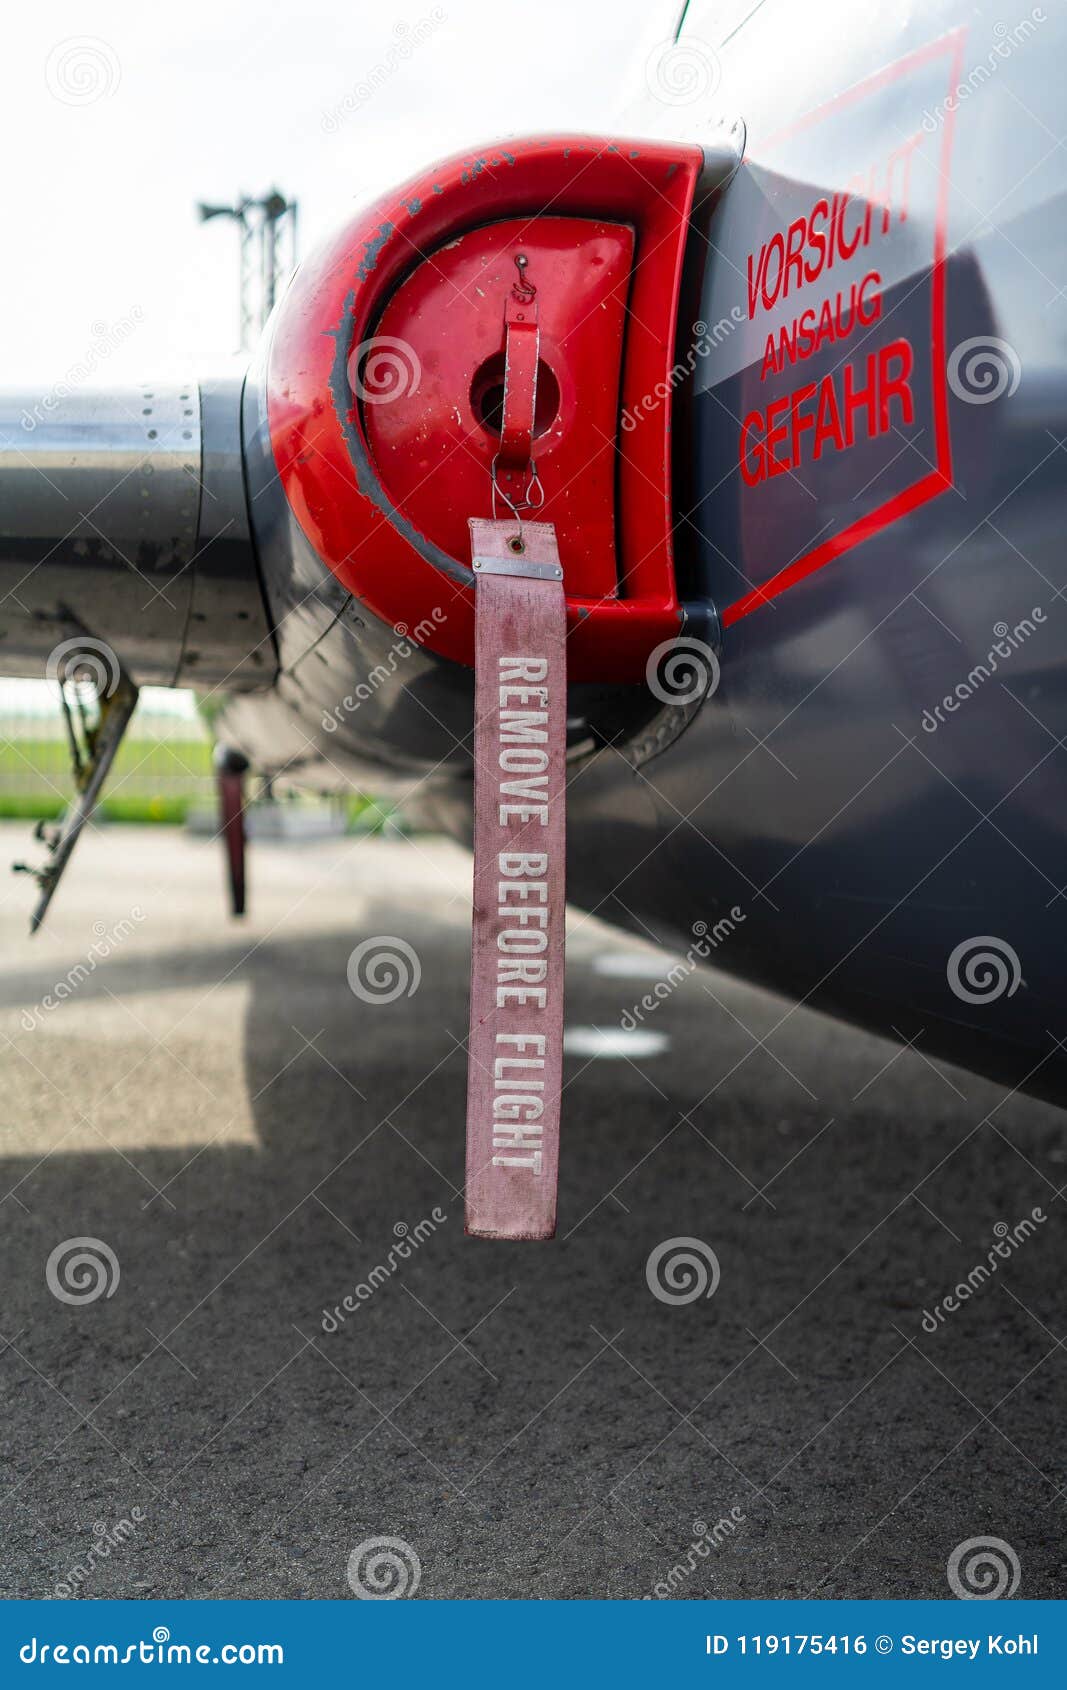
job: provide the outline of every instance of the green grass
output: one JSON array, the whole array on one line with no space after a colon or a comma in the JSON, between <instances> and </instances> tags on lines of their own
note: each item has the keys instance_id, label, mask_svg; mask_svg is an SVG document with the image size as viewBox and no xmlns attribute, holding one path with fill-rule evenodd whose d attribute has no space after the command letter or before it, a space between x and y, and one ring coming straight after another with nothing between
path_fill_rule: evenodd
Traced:
<instances>
[{"instance_id":1,"label":"green grass","mask_svg":"<svg viewBox=\"0 0 1067 1690\"><path fill-rule=\"evenodd\" d=\"M191 807L212 807L215 801L211 746L201 739L177 740L134 739L123 743L107 781L97 814L108 822L183 825ZM0 819L54 821L61 815L75 792L65 742L54 737L39 736L9 739L0 737ZM345 800L348 831L379 831L389 819L391 807L354 793Z\"/></svg>"},{"instance_id":2,"label":"green grass","mask_svg":"<svg viewBox=\"0 0 1067 1690\"><path fill-rule=\"evenodd\" d=\"M179 740L130 739L120 747L109 780L117 786L125 775L142 785L160 779L181 779L193 784L212 774L211 748L204 739ZM58 783L70 783L66 743L57 737L32 737L0 738L0 782L33 777L34 770Z\"/></svg>"},{"instance_id":3,"label":"green grass","mask_svg":"<svg viewBox=\"0 0 1067 1690\"><path fill-rule=\"evenodd\" d=\"M210 800L212 785L211 748L203 739L184 740L131 739L122 745L108 779L98 813L108 821L182 823L192 802ZM54 820L62 813L74 789L65 742L52 736L0 738L0 818Z\"/></svg>"}]
</instances>

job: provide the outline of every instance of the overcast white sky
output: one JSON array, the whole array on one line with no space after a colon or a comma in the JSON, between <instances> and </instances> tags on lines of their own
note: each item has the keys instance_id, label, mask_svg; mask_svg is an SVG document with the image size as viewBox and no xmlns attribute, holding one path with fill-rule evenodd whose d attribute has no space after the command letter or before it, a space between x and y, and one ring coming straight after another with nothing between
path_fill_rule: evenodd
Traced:
<instances>
[{"instance_id":1,"label":"overcast white sky","mask_svg":"<svg viewBox=\"0 0 1067 1690\"><path fill-rule=\"evenodd\" d=\"M276 185L300 201L303 251L362 200L446 152L508 134L567 127L595 130L615 121L639 84L648 50L671 34L680 0L422 0L311 0L303 6L248 0L180 0L176 6L146 5L143 0L50 0L7 9L0 63L0 122L4 161L4 309L0 316L0 384L46 386L83 361L100 338L118 343L97 372L101 380L209 373L224 366L236 343L236 231L226 223L198 224L196 200L228 200ZM358 92L401 42L431 23L428 35L363 104Z\"/></svg>"}]
</instances>

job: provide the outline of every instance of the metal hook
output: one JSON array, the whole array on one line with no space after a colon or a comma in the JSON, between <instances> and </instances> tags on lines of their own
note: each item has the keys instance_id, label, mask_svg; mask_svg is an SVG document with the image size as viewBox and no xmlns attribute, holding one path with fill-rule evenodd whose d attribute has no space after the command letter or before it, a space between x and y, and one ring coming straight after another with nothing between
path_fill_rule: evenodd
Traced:
<instances>
[{"instance_id":1,"label":"metal hook","mask_svg":"<svg viewBox=\"0 0 1067 1690\"><path fill-rule=\"evenodd\" d=\"M529 280L526 273L529 264L529 260L526 254L521 252L515 255L514 260L518 273L518 280L513 286L513 291L517 298L523 301L530 301L536 296L537 290L536 285Z\"/></svg>"}]
</instances>

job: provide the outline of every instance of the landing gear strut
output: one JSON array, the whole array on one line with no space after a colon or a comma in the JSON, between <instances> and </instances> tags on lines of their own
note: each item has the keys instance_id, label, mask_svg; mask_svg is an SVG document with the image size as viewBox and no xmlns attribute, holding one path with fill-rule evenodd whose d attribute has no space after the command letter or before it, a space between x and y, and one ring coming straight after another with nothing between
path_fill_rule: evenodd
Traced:
<instances>
[{"instance_id":1,"label":"landing gear strut","mask_svg":"<svg viewBox=\"0 0 1067 1690\"><path fill-rule=\"evenodd\" d=\"M91 636L81 634L56 647L50 660L49 678L58 682L71 759L76 794L56 829L39 823L33 837L46 846L48 855L42 867L16 862L14 871L33 875L40 893L31 918L30 933L38 931L81 832L94 813L100 793L137 704L139 690L111 647ZM87 710L85 692L92 693L96 712Z\"/></svg>"},{"instance_id":2,"label":"landing gear strut","mask_svg":"<svg viewBox=\"0 0 1067 1690\"><path fill-rule=\"evenodd\" d=\"M219 832L225 848L230 897L231 913L236 917L244 915L246 906L246 837L244 813L244 779L249 767L248 759L239 751L223 745L216 745L214 755L219 803Z\"/></svg>"}]
</instances>

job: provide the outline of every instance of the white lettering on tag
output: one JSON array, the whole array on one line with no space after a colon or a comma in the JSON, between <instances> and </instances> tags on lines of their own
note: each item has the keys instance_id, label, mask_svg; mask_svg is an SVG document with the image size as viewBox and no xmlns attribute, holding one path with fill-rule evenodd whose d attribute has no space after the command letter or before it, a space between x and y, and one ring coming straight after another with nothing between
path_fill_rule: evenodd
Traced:
<instances>
[{"instance_id":1,"label":"white lettering on tag","mask_svg":"<svg viewBox=\"0 0 1067 1690\"><path fill-rule=\"evenodd\" d=\"M542 1129L539 1123L544 1109L543 1101L533 1094L544 1089L544 1080L536 1076L544 1070L545 1036L534 1033L498 1033L496 1037L497 1055L494 1061L493 1144L493 1164L498 1166L525 1167L540 1175L542 1162ZM514 1088L518 1088L519 1095L500 1096ZM517 1069L520 1077L508 1077ZM505 1053L499 1054L501 1046L506 1047Z\"/></svg>"}]
</instances>

